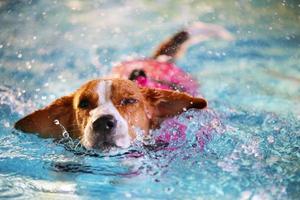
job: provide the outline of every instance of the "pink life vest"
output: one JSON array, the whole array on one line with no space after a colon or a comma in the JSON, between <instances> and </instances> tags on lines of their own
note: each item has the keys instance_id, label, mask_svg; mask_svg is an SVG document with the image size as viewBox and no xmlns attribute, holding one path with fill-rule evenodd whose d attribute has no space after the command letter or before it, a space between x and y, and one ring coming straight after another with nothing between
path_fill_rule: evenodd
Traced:
<instances>
[{"instance_id":1,"label":"pink life vest","mask_svg":"<svg viewBox=\"0 0 300 200\"><path fill-rule=\"evenodd\" d=\"M193 96L197 95L198 90L199 86L195 79L187 73L182 70L173 63L167 62L162 62L152 59L141 59L139 60L125 61L113 68L113 74L118 74L122 78L128 79L133 70L142 70L146 73L146 77L141 76L137 77L136 81L138 85L144 87L165 89L176 90L183 92L186 92Z\"/></svg>"}]
</instances>

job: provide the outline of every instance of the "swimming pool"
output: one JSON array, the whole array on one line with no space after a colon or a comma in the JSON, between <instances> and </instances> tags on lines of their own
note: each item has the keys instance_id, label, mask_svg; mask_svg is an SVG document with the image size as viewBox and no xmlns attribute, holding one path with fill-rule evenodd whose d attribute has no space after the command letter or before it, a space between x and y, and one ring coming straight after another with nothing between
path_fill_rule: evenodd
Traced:
<instances>
[{"instance_id":1,"label":"swimming pool","mask_svg":"<svg viewBox=\"0 0 300 200\"><path fill-rule=\"evenodd\" d=\"M115 199L298 199L300 191L300 65L300 4L295 1L226 1L226 3L205 1L140 1L136 0L126 1L41 1L37 0L11 1L0 1L0 194L0 198L28 199L32 198ZM178 61L178 65L195 76L201 85L201 93L209 102L209 110L198 111L192 110L174 118L187 126L185 141L169 145L176 147L172 151L165 149L155 151L143 147L138 143L129 150L104 154L69 149L67 145L15 131L12 127L15 121L25 114L48 103L58 97L69 93L88 80L108 74L113 62L124 60L127 56L140 57L149 55L162 40L188 23L197 20L223 25L236 37L234 42L211 41L192 47L182 59ZM202 138L204 146L195 145L195 136L199 130L207 127L212 127L211 136ZM165 123L155 134L163 134L169 124Z\"/></svg>"}]
</instances>

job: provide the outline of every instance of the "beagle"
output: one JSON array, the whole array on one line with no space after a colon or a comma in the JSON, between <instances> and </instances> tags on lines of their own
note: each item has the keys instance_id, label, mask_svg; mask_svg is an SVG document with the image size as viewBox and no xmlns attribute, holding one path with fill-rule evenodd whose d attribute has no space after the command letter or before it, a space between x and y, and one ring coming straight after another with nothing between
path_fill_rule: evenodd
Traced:
<instances>
[{"instance_id":1,"label":"beagle","mask_svg":"<svg viewBox=\"0 0 300 200\"><path fill-rule=\"evenodd\" d=\"M190 75L186 74L172 63L184 49L186 45L194 40L203 41L213 37L225 39L230 39L230 34L223 28L219 26L198 22L192 26L176 34L161 45L150 59L122 62L113 69L114 78L106 78L89 81L83 85L77 90L68 96L64 96L56 100L44 108L36 111L30 114L16 122L15 128L24 132L33 133L37 133L43 137L52 137L59 138L62 132L60 127L55 124L56 119L63 125L72 138L79 138L84 147L104 150L108 150L112 147L128 148L135 139L137 135L137 131L140 131L147 135L151 129L156 128L165 118L177 115L191 108L202 109L207 106L206 100L202 98L194 97L197 90L197 85Z\"/></svg>"}]
</instances>

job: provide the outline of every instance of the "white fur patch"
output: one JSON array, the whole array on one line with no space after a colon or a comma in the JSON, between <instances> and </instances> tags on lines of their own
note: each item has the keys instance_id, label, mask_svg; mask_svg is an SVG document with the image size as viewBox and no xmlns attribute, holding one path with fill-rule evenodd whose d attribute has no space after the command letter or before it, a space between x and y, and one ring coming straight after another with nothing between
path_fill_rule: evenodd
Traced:
<instances>
[{"instance_id":1,"label":"white fur patch","mask_svg":"<svg viewBox=\"0 0 300 200\"><path fill-rule=\"evenodd\" d=\"M131 140L128 131L128 125L127 121L123 118L112 102L111 99L111 89L112 81L110 80L103 80L101 81L100 81L97 88L98 97L98 107L90 111L90 120L87 125L84 131L83 141L82 141L84 146L88 148L92 148L95 144L93 143L97 142L101 145L101 141L95 141L95 134L92 127L93 122L103 115L107 115L108 114L114 116L117 122L116 132L112 137L113 143L118 147L124 148L128 148L130 146Z\"/></svg>"}]
</instances>

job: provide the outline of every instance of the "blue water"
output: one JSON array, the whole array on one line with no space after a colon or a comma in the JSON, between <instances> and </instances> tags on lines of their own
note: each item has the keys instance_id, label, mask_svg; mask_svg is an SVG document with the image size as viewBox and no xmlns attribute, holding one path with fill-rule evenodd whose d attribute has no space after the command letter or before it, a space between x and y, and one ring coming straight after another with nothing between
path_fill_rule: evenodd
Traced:
<instances>
[{"instance_id":1,"label":"blue water","mask_svg":"<svg viewBox=\"0 0 300 200\"><path fill-rule=\"evenodd\" d=\"M96 1L46 1L32 0L16 1L5 0L0 2L0 190L0 198L30 199L34 198L111 199L283 199L299 199L300 189L300 28L300 3L296 1L244 1L246 0L221 2L201 1L149 1L145 0L117 1L102 0ZM130 149L103 154L98 152L85 152L79 148L75 150L65 141L58 142L15 131L12 127L15 121L25 114L43 106L60 96L70 93L87 80L107 74L114 62L124 60L127 56L140 57L149 55L160 41L190 22L198 20L218 24L227 28L236 37L233 42L211 41L193 46L182 59L178 60L178 65L195 76L201 85L201 93L209 102L209 110L197 111L191 110L175 118L187 127L187 140L169 145L176 148L172 151L166 148L155 150L145 147L138 143ZM195 137L201 128L212 127L210 138L204 138L205 145L200 149ZM167 124L163 124L161 129L154 131L155 135L163 134Z\"/></svg>"}]
</instances>

